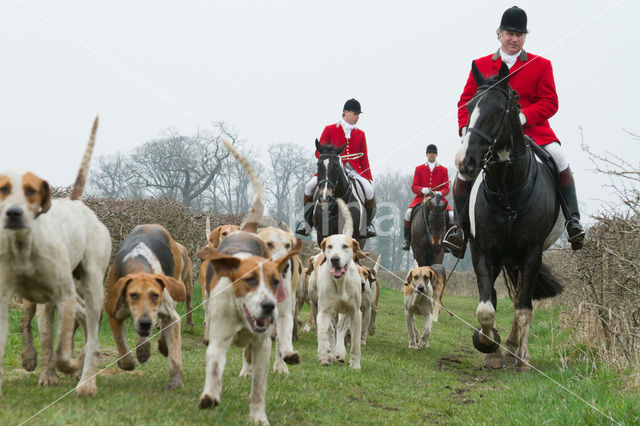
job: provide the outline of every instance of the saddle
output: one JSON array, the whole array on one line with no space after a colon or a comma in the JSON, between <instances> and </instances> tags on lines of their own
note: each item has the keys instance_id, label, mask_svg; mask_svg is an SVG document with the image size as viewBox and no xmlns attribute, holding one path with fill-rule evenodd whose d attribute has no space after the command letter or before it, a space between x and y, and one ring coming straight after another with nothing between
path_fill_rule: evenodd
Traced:
<instances>
[{"instance_id":1,"label":"saddle","mask_svg":"<svg viewBox=\"0 0 640 426\"><path fill-rule=\"evenodd\" d=\"M558 167L556 163L554 158L543 148L535 143L535 141L529 136L525 135L524 137L535 156L538 161L543 164L553 178L557 188L558 186L559 174Z\"/></svg>"}]
</instances>

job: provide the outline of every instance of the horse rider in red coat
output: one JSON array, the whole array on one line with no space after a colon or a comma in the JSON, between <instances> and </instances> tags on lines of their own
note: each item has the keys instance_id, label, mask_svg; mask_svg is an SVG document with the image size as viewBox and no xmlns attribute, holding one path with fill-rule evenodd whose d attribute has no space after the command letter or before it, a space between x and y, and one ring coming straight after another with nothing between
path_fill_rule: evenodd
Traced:
<instances>
[{"instance_id":1,"label":"horse rider in red coat","mask_svg":"<svg viewBox=\"0 0 640 426\"><path fill-rule=\"evenodd\" d=\"M553 157L558 167L558 190L567 205L563 207L568 237L574 251L582 247L585 233L581 224L574 179L567 160L561 148L560 142L547 121L558 111L558 101L551 62L547 59L524 51L523 47L527 32L527 17L524 9L514 6L504 12L497 33L501 46L495 53L475 60L476 66L486 76L496 75L504 62L509 68L509 84L518 94L521 107L520 118L524 134L529 136ZM464 232L468 232L468 199L473 182L468 182L458 173L453 188L454 202L459 226L452 228L445 237L444 244L457 257L463 257L466 246ZM469 117L466 105L476 93L477 86L471 72L458 103L458 114L459 134L463 140L471 136L466 133ZM456 166L463 160L456 157Z\"/></svg>"},{"instance_id":2,"label":"horse rider in red coat","mask_svg":"<svg viewBox=\"0 0 640 426\"><path fill-rule=\"evenodd\" d=\"M351 155L351 158L343 158L342 162L347 175L357 180L361 185L364 192L367 227L367 238L376 237L376 232L372 222L374 215L375 202L372 184L373 180L370 168L365 133L356 126L362 112L360 103L353 98L346 101L343 108L342 117L338 123L326 125L319 140L320 144L330 144L337 147L347 144L342 154L346 156ZM317 176L314 175L306 185L304 193L304 220L298 223L295 233L306 236L311 233L313 217L313 195L317 185ZM319 159L319 153L316 149L315 156ZM361 154L360 157L354 154Z\"/></svg>"},{"instance_id":3,"label":"horse rider in red coat","mask_svg":"<svg viewBox=\"0 0 640 426\"><path fill-rule=\"evenodd\" d=\"M409 250L410 246L411 226L411 219L413 208L417 205L423 202L425 198L439 193L445 198L449 193L449 180L447 168L436 162L436 158L438 154L437 145L431 144L427 146L426 152L427 162L416 167L412 184L412 190L416 195L405 214L404 221L404 241L402 245L402 250ZM449 219L448 223L453 224L453 212L450 206L446 203L446 208Z\"/></svg>"}]
</instances>

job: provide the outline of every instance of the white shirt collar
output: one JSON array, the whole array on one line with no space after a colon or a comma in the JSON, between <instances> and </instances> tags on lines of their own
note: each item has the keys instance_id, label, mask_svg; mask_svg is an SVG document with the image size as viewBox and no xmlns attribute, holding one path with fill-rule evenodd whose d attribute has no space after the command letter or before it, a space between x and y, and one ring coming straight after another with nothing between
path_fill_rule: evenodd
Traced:
<instances>
[{"instance_id":1,"label":"white shirt collar","mask_svg":"<svg viewBox=\"0 0 640 426\"><path fill-rule=\"evenodd\" d=\"M341 118L340 123L340 124L344 131L345 135L347 139L350 139L350 135L352 130L356 128L356 126L348 123Z\"/></svg>"},{"instance_id":2,"label":"white shirt collar","mask_svg":"<svg viewBox=\"0 0 640 426\"><path fill-rule=\"evenodd\" d=\"M426 162L425 165L427 165L430 169L431 171L435 170L433 169L438 166L438 165L437 161L432 163L430 162Z\"/></svg>"},{"instance_id":3,"label":"white shirt collar","mask_svg":"<svg viewBox=\"0 0 640 426\"><path fill-rule=\"evenodd\" d=\"M510 55L506 53L500 47L499 51L502 62L506 64L509 68L510 69L515 63L518 58L521 54L522 50L513 55Z\"/></svg>"}]
</instances>

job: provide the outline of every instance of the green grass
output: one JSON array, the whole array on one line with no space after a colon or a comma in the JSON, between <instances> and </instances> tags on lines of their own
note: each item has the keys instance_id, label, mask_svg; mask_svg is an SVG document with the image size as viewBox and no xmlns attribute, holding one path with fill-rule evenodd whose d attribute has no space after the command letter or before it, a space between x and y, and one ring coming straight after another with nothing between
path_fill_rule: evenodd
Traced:
<instances>
[{"instance_id":1,"label":"green grass","mask_svg":"<svg viewBox=\"0 0 640 426\"><path fill-rule=\"evenodd\" d=\"M267 397L267 414L272 424L407 424L411 423L482 424L593 424L608 423L608 419L536 371L520 374L511 369L488 371L482 369L482 355L473 349L471 341L472 329L443 312L438 323L434 324L429 349L409 351L401 292L382 289L376 333L363 348L362 372L353 372L344 363L322 368L317 361L315 331L301 335L301 340L293 345L301 352L302 364L291 366L288 378L269 373ZM98 378L98 396L91 399L78 399L73 392L33 419L37 424L201 424L205 423L248 424L250 379L237 377L241 364L241 349L230 349L223 380L222 400L216 410L199 410L196 405L204 383L204 347L202 343L202 309L195 314L196 329L183 332L184 387L173 391L161 390L168 378L167 361L155 348L149 361L132 372L125 372L112 365ZM568 356L566 369L562 369L560 352L575 353L575 348L568 346L571 330L558 329L556 311L546 310L535 314L530 340L531 362L544 373L623 424L638 424L640 420L639 392L619 390L620 377L604 367L595 369ZM3 400L0 404L0 424L15 424L26 420L47 405L74 388L76 380L62 375L59 385L46 388L37 387L40 365L35 372L27 373L20 366L21 343L18 327L22 311L13 309L10 313L10 332L4 364ZM476 299L445 297L445 306L475 326ZM100 335L102 353L100 365L105 367L118 357L107 321L103 319ZM513 314L510 300L499 300L498 327L504 340ZM135 334L129 329L130 346L135 344ZM199 300L199 288L193 295Z\"/></svg>"}]
</instances>

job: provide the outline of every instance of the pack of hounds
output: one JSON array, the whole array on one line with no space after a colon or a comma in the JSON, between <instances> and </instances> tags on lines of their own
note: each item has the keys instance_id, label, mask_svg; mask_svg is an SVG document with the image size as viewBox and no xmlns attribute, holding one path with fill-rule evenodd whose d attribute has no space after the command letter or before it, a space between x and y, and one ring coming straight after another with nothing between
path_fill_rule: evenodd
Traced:
<instances>
[{"instance_id":1,"label":"pack of hounds","mask_svg":"<svg viewBox=\"0 0 640 426\"><path fill-rule=\"evenodd\" d=\"M150 358L152 332L158 328L158 350L169 360L167 390L182 386L181 318L175 309L178 303L186 302L186 327L192 327L192 261L184 246L177 242L161 224L140 224L124 239L110 266L111 240L108 229L81 200L99 123L96 117L70 199L52 199L48 183L33 173L14 169L0 174L0 360L4 359L9 323L9 303L15 293L22 297L24 313L20 328L23 345L21 362L26 370L33 371L38 361L30 324L36 315L40 335L42 372L38 380L41 387L58 383L57 371L78 377L77 396L94 396L97 392L98 358L100 351L98 335L103 307L119 353L117 366L129 371ZM323 239L319 253L309 259L304 268L299 255L303 244L286 228L258 228L264 211L264 191L260 178L232 144L222 141L245 170L252 181L254 197L251 211L241 226L223 225L211 231L207 220L205 246L195 254L203 261L200 267L206 351L205 384L198 404L201 409L219 405L227 351L232 344L243 348L243 365L239 376L251 376L250 417L254 423L269 424L264 404L273 336L276 342L274 373L289 374L288 365L300 363L300 356L293 346L298 337L299 316L303 303L311 305L311 314L300 331L309 331L316 322L318 361L323 365L346 361L346 347L350 339L349 368L361 370L361 348L375 331L380 285L377 278L380 256L372 269L360 263L368 255L352 237L353 226L347 207L338 200L345 222L343 233ZM436 266L412 269L405 280L404 302L410 349L427 348L432 321L437 319L443 289L444 269ZM131 317L138 340L134 355L127 345L125 323ZM73 340L77 325L83 329L84 341L80 357L74 357ZM425 316L424 332L419 336L413 315ZM57 312L57 348L53 348ZM2 393L2 368L0 364L0 397Z\"/></svg>"}]
</instances>

